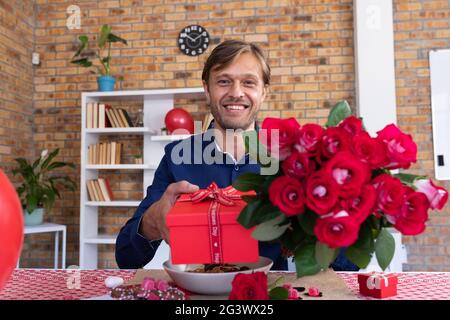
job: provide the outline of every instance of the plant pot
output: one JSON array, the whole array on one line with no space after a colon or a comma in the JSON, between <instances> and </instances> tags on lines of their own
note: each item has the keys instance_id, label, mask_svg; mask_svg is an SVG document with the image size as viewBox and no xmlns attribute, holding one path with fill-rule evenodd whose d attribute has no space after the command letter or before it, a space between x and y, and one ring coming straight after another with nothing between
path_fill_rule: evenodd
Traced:
<instances>
[{"instance_id":1,"label":"plant pot","mask_svg":"<svg viewBox=\"0 0 450 320\"><path fill-rule=\"evenodd\" d=\"M113 77L109 76L101 76L97 77L97 80L99 91L114 91L115 80Z\"/></svg>"},{"instance_id":2,"label":"plant pot","mask_svg":"<svg viewBox=\"0 0 450 320\"><path fill-rule=\"evenodd\" d=\"M44 224L43 223L44 209L42 208L36 208L31 214L24 210L24 216L25 226L32 226Z\"/></svg>"}]
</instances>

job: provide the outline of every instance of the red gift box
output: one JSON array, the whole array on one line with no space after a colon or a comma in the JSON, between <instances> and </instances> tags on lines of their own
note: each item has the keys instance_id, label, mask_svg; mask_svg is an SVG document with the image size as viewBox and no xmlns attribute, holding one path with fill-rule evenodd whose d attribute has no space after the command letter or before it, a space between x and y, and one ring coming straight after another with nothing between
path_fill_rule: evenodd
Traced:
<instances>
[{"instance_id":1,"label":"red gift box","mask_svg":"<svg viewBox=\"0 0 450 320\"><path fill-rule=\"evenodd\" d=\"M372 272L373 273L358 274L358 280L360 292L361 294L377 298L385 298L397 295L397 287L398 279L397 275L393 274L387 274Z\"/></svg>"},{"instance_id":2,"label":"red gift box","mask_svg":"<svg viewBox=\"0 0 450 320\"><path fill-rule=\"evenodd\" d=\"M254 228L246 229L237 222L237 217L247 203L241 199L241 195L254 195L254 192L240 192L230 186L224 189L219 188L214 182L206 189L200 190L193 194L184 194L180 196L175 204L168 214L166 220L169 231L172 264L197 264L257 262L259 258L258 243L251 235Z\"/></svg>"}]
</instances>

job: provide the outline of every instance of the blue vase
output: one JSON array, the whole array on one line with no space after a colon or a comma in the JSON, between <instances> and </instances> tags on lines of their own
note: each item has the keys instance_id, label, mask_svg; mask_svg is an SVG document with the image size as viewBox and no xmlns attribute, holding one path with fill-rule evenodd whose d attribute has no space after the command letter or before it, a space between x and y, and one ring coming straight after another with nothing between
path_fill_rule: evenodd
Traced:
<instances>
[{"instance_id":1,"label":"blue vase","mask_svg":"<svg viewBox=\"0 0 450 320\"><path fill-rule=\"evenodd\" d=\"M98 79L97 80L99 91L112 91L114 90L115 80L113 77L109 76L100 76L96 78Z\"/></svg>"},{"instance_id":2,"label":"blue vase","mask_svg":"<svg viewBox=\"0 0 450 320\"><path fill-rule=\"evenodd\" d=\"M24 218L25 226L31 226L44 224L43 223L44 209L42 208L36 208L32 213L28 213L28 211L24 209Z\"/></svg>"}]
</instances>

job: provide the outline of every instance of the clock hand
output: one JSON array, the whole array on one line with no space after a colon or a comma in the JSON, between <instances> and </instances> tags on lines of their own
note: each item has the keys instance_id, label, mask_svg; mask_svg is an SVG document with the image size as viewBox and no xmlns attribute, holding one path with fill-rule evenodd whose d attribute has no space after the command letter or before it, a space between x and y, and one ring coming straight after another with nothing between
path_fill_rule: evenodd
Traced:
<instances>
[{"instance_id":1,"label":"clock hand","mask_svg":"<svg viewBox=\"0 0 450 320\"><path fill-rule=\"evenodd\" d=\"M200 35L196 37L194 41L198 41L196 40L201 37L201 33Z\"/></svg>"},{"instance_id":2,"label":"clock hand","mask_svg":"<svg viewBox=\"0 0 450 320\"><path fill-rule=\"evenodd\" d=\"M195 42L197 40L195 39L194 39L188 35L185 36L190 39L190 40Z\"/></svg>"}]
</instances>

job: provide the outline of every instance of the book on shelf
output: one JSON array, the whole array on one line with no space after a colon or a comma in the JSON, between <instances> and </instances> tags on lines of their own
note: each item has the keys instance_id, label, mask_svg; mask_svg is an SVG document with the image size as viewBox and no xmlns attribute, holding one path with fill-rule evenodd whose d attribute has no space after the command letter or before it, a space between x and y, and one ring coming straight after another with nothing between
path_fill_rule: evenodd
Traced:
<instances>
[{"instance_id":1,"label":"book on shelf","mask_svg":"<svg viewBox=\"0 0 450 320\"><path fill-rule=\"evenodd\" d=\"M87 183L88 194L90 201L112 201L114 200L114 196L108 179L106 178L100 178L96 179L88 180Z\"/></svg>"},{"instance_id":2,"label":"book on shelf","mask_svg":"<svg viewBox=\"0 0 450 320\"><path fill-rule=\"evenodd\" d=\"M125 121L124 122L126 123L127 127L133 127L133 124L131 118L129 116L128 112L124 109L119 109L119 110L121 113L122 117Z\"/></svg>"},{"instance_id":3,"label":"book on shelf","mask_svg":"<svg viewBox=\"0 0 450 320\"><path fill-rule=\"evenodd\" d=\"M121 127L120 124L119 124L114 112L114 109L111 107L112 108L108 108L106 111L107 116L110 122L112 127L115 128Z\"/></svg>"},{"instance_id":4,"label":"book on shelf","mask_svg":"<svg viewBox=\"0 0 450 320\"><path fill-rule=\"evenodd\" d=\"M94 181L94 185L98 195L99 201L105 201L105 199L101 190L100 185L98 179L95 179Z\"/></svg>"},{"instance_id":5,"label":"book on shelf","mask_svg":"<svg viewBox=\"0 0 450 320\"><path fill-rule=\"evenodd\" d=\"M86 128L90 129L93 128L93 103L87 103L86 106Z\"/></svg>"},{"instance_id":6,"label":"book on shelf","mask_svg":"<svg viewBox=\"0 0 450 320\"><path fill-rule=\"evenodd\" d=\"M122 147L123 147L122 143L116 142L103 142L95 144L88 145L88 154L87 156L88 164L97 164L116 165L121 163L121 157Z\"/></svg>"}]
</instances>

